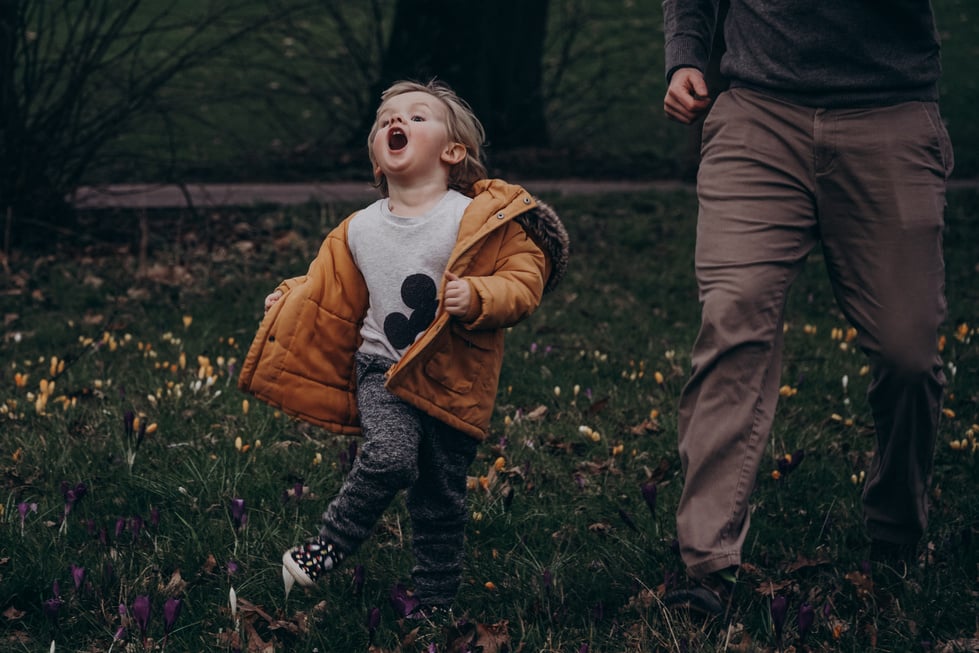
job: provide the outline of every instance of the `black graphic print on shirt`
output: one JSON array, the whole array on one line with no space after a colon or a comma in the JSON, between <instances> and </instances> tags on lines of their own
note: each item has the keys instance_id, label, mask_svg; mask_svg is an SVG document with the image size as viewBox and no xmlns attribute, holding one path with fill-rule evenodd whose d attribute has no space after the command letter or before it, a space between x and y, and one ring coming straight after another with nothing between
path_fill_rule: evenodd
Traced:
<instances>
[{"instance_id":1,"label":"black graphic print on shirt","mask_svg":"<svg viewBox=\"0 0 979 653\"><path fill-rule=\"evenodd\" d=\"M389 314L384 321L384 333L391 345L396 349L400 350L410 345L418 335L430 325L435 317L437 306L437 290L435 282L425 274L414 274L407 277L402 284L401 291L402 300L406 306L413 310L409 316L399 313Z\"/></svg>"}]
</instances>

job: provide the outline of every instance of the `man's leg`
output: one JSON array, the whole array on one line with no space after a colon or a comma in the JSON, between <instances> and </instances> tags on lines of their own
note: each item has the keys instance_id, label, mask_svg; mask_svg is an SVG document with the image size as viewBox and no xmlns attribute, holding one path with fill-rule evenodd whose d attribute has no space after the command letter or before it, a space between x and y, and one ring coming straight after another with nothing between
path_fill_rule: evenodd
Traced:
<instances>
[{"instance_id":1,"label":"man's leg","mask_svg":"<svg viewBox=\"0 0 979 653\"><path fill-rule=\"evenodd\" d=\"M748 504L772 424L781 373L782 319L787 291L816 240L811 190L811 126L813 112L742 90L734 90L719 96L705 125L703 156L698 178L699 210L695 266L702 304L702 325L692 352L692 373L679 402L679 451L686 480L677 511L677 526L682 556L691 576L700 577L741 563L741 551L749 525Z\"/></svg>"},{"instance_id":2,"label":"man's leg","mask_svg":"<svg viewBox=\"0 0 979 653\"><path fill-rule=\"evenodd\" d=\"M951 148L936 105L916 102L881 108L825 112L820 118L826 145L825 171L819 175L817 197L826 261L835 292L844 313L858 331L857 343L869 356L873 373L868 393L877 432L877 449L863 493L866 526L872 539L896 545L915 545L927 526L927 499L944 384L937 331L946 314L942 233L946 178L952 167Z\"/></svg>"}]
</instances>

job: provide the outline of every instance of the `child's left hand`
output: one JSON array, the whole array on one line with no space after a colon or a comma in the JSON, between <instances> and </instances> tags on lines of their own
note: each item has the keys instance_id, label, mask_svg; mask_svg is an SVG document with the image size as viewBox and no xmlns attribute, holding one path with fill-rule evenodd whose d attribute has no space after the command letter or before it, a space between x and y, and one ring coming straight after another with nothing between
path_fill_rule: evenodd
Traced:
<instances>
[{"instance_id":1,"label":"child's left hand","mask_svg":"<svg viewBox=\"0 0 979 653\"><path fill-rule=\"evenodd\" d=\"M469 283L451 272L446 272L447 283L446 284L443 298L443 302L446 312L455 317L464 317L469 311L471 299L471 289Z\"/></svg>"}]
</instances>

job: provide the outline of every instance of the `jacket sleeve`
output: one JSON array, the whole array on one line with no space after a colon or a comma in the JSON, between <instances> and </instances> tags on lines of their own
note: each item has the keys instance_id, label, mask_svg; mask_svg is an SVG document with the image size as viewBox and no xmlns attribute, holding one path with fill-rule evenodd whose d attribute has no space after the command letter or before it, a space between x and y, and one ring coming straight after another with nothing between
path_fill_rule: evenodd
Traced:
<instances>
[{"instance_id":1,"label":"jacket sleeve","mask_svg":"<svg viewBox=\"0 0 979 653\"><path fill-rule=\"evenodd\" d=\"M667 84L677 68L690 66L706 72L714 32L716 28L719 0L663 0L665 44L665 63Z\"/></svg>"},{"instance_id":2,"label":"jacket sleeve","mask_svg":"<svg viewBox=\"0 0 979 653\"><path fill-rule=\"evenodd\" d=\"M519 322L531 314L540 303L549 266L546 255L517 222L511 222L504 228L499 242L495 269L492 275L466 277L478 299L479 310L472 320L464 323L467 329L474 330L506 328Z\"/></svg>"}]
</instances>

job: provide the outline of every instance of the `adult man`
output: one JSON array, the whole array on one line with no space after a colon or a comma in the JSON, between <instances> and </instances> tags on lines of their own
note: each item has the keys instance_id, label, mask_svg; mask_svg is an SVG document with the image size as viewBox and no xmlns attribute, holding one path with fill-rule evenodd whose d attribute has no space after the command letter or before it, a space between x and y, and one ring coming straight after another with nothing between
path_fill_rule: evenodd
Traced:
<instances>
[{"instance_id":1,"label":"adult man","mask_svg":"<svg viewBox=\"0 0 979 653\"><path fill-rule=\"evenodd\" d=\"M827 271L840 309L858 332L857 343L871 359L872 379L868 393L877 432L877 449L863 493L864 518L874 559L909 562L927 525L927 495L944 383L936 333L946 314L942 238L945 185L953 164L951 147L938 110L939 41L929 0L897 0L893 2L731 0L723 26L726 48L720 67L731 88L717 97L705 122L698 180L699 216L695 264L702 308L702 325L692 352L692 371L679 403L679 451L686 480L676 515L681 555L695 586L668 594L665 602L714 615L723 614L749 526L748 502L771 428L778 395L785 295L812 248L821 241ZM698 120L712 102L704 78L720 0L664 0L668 88L664 103L667 116L685 124Z\"/></svg>"}]
</instances>

